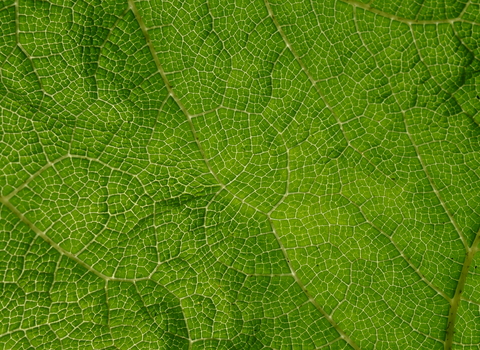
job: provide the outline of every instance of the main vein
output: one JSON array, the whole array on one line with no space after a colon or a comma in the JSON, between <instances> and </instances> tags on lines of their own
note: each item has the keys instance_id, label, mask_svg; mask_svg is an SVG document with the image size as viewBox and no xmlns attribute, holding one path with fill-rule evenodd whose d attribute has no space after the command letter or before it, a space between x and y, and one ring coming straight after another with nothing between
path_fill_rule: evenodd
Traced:
<instances>
[{"instance_id":1,"label":"main vein","mask_svg":"<svg viewBox=\"0 0 480 350\"><path fill-rule=\"evenodd\" d=\"M29 227L34 233L52 246L55 250L71 259L92 273L106 281L110 280L115 281L132 282L149 279L150 277L132 279L122 278L118 278L112 277L105 275L91 266L86 263L82 260L76 255L66 250L56 243L41 230L15 207L6 197L0 196L0 203L6 207L15 215L19 218L19 220Z\"/></svg>"},{"instance_id":2,"label":"main vein","mask_svg":"<svg viewBox=\"0 0 480 350\"><path fill-rule=\"evenodd\" d=\"M479 249L480 239L480 228L476 235L476 237L470 248L467 251L467 252L454 296L452 300L451 300L449 313L446 334L444 348L446 350L452 350L452 347L454 336L455 323L458 311L459 306L462 299L461 297L465 286L469 271L471 265L475 255Z\"/></svg>"},{"instance_id":3,"label":"main vein","mask_svg":"<svg viewBox=\"0 0 480 350\"><path fill-rule=\"evenodd\" d=\"M341 124L332 107L325 98L324 95L300 58L300 57L293 48L285 34L280 24L275 16L268 0L264 0L268 13L272 20L278 32L281 36L285 44L292 54L304 73L306 74L312 85L336 119L343 134L345 135L342 124ZM305 287L296 274L294 275L299 285L315 306L327 319L334 327L340 335L350 346L356 350L360 350L360 348L341 328L333 319L333 318L324 311L309 294L305 288ZM282 247L279 236L276 236L278 240ZM292 273L296 272L292 268ZM272 222L272 228L274 228Z\"/></svg>"}]
</instances>

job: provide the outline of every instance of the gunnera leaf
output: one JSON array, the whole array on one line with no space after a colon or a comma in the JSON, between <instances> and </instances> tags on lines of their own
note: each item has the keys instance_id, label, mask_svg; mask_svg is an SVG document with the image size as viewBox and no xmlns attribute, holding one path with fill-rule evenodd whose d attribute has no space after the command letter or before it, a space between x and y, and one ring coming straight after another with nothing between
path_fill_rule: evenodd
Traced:
<instances>
[{"instance_id":1,"label":"gunnera leaf","mask_svg":"<svg viewBox=\"0 0 480 350\"><path fill-rule=\"evenodd\" d=\"M3 0L0 9L0 349L181 349L188 350L221 349L346 349L355 350L480 349L480 191L480 2L463 0L329 0L321 1L235 0Z\"/></svg>"}]
</instances>

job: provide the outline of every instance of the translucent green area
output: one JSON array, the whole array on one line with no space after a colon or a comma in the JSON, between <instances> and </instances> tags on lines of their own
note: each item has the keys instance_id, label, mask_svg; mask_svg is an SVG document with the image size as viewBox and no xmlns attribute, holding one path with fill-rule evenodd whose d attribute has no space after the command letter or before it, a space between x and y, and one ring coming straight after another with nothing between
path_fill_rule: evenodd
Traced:
<instances>
[{"instance_id":1,"label":"translucent green area","mask_svg":"<svg viewBox=\"0 0 480 350\"><path fill-rule=\"evenodd\" d=\"M226 1L102 0L0 1L0 349L162 349L207 350L255 349L310 350L480 349L480 229L480 2L462 0L388 1L340 0L312 1L246 0Z\"/></svg>"}]
</instances>

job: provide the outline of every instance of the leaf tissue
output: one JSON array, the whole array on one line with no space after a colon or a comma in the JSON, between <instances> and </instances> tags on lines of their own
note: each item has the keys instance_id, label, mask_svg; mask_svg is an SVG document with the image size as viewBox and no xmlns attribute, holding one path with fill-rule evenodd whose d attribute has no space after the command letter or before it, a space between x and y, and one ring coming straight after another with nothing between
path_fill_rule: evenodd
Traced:
<instances>
[{"instance_id":1,"label":"leaf tissue","mask_svg":"<svg viewBox=\"0 0 480 350\"><path fill-rule=\"evenodd\" d=\"M480 57L480 0L472 0L40 0L0 0L0 349L41 349L304 350L467 350L480 349Z\"/></svg>"}]
</instances>

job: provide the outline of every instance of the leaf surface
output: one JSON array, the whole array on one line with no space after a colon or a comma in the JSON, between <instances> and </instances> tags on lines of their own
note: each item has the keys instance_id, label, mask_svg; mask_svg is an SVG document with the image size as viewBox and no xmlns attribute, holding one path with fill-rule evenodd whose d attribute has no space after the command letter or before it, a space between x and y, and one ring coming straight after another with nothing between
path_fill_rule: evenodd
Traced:
<instances>
[{"instance_id":1,"label":"leaf surface","mask_svg":"<svg viewBox=\"0 0 480 350\"><path fill-rule=\"evenodd\" d=\"M340 0L286 2L277 0L196 1L0 0L0 306L0 349L389 349L480 349L480 208L480 2L461 0L390 1Z\"/></svg>"}]
</instances>

